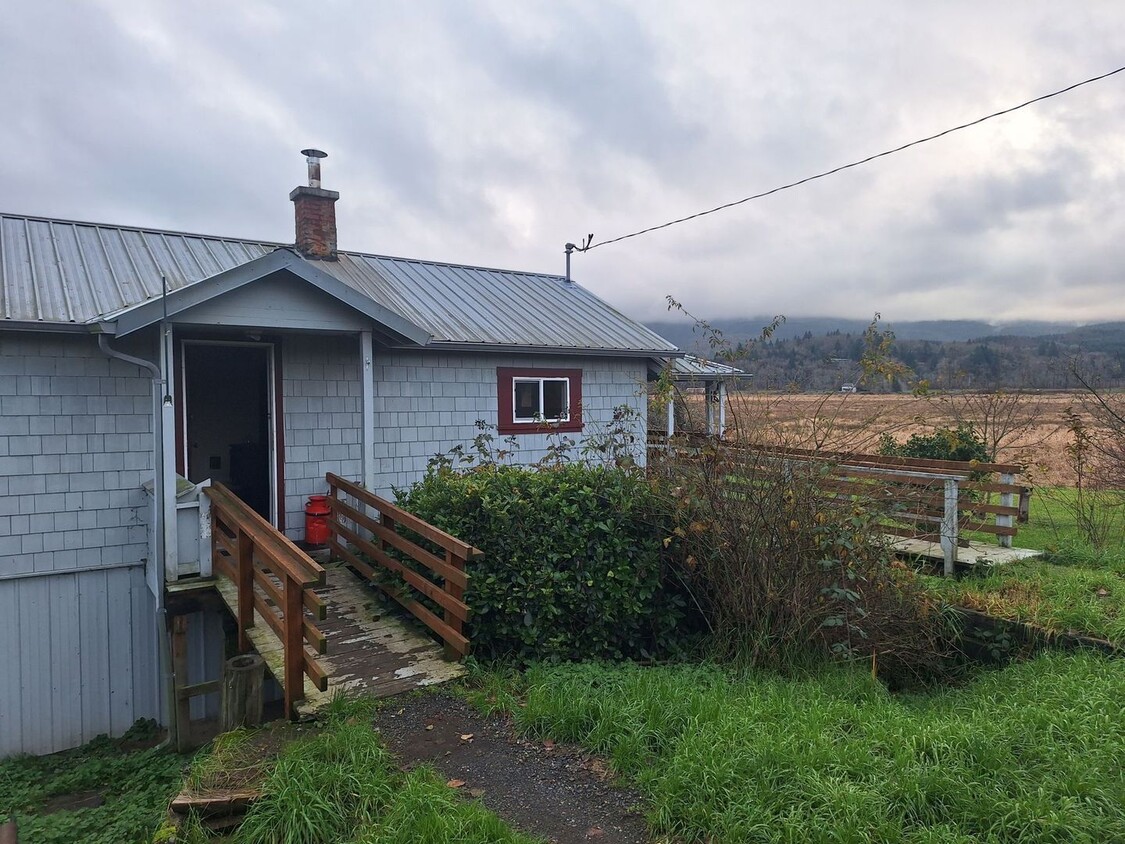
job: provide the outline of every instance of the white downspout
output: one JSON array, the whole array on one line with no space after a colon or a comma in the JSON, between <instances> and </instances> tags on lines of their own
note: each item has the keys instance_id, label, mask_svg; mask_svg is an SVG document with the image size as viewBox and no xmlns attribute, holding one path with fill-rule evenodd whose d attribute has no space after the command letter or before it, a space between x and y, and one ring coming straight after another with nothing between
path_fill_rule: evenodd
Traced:
<instances>
[{"instance_id":1,"label":"white downspout","mask_svg":"<svg viewBox=\"0 0 1125 844\"><path fill-rule=\"evenodd\" d=\"M176 490L177 476L175 462L175 411L172 397L174 386L172 325L166 321L161 324L161 368L163 375L164 393L161 403L160 448L162 463L161 479L164 493L163 507L164 549L164 563L166 582L174 582L179 578L178 559L178 523L176 505Z\"/></svg>"},{"instance_id":2,"label":"white downspout","mask_svg":"<svg viewBox=\"0 0 1125 844\"><path fill-rule=\"evenodd\" d=\"M148 360L121 352L111 347L106 334L100 333L98 337L99 349L107 356L143 368L149 372L152 380L153 411L154 519L153 534L156 547L151 551L157 558L148 564L153 570L154 582L150 583L156 606L154 622L157 645L158 676L156 693L157 701L163 696L165 704L165 720L170 736L176 731L176 709L164 601L164 584L159 581L159 575L163 573L160 563L168 544L166 505L168 491L165 483L166 467L164 456L164 440L161 434L164 428L166 385L160 367ZM173 524L172 547L177 542L174 533L175 496L173 486L172 499Z\"/></svg>"},{"instance_id":3,"label":"white downspout","mask_svg":"<svg viewBox=\"0 0 1125 844\"><path fill-rule=\"evenodd\" d=\"M362 461L363 485L372 492L376 492L376 464L374 434L375 416L375 401L373 375L373 336L370 330L360 331L360 375L362 383L362 441L363 457Z\"/></svg>"}]
</instances>

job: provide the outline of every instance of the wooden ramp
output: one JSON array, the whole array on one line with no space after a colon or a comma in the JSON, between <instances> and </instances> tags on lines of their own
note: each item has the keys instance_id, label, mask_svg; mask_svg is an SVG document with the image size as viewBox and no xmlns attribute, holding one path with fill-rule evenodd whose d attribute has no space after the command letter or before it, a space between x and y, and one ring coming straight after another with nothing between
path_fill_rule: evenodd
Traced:
<instances>
[{"instance_id":1,"label":"wooden ramp","mask_svg":"<svg viewBox=\"0 0 1125 844\"><path fill-rule=\"evenodd\" d=\"M377 590L341 562L325 564L326 583L311 589L325 604L325 618L315 624L327 641L326 653L317 657L317 661L328 677L327 690L321 691L308 676L304 676L304 697L294 704L297 717L310 717L340 692L357 692L383 697L457 678L465 672L461 664L444 659L443 647L422 627L391 612ZM279 683L284 683L284 654L281 640L256 609L253 626L246 631L252 645L265 661L268 669ZM237 588L228 577L218 577L217 587L225 603L237 618Z\"/></svg>"}]
</instances>

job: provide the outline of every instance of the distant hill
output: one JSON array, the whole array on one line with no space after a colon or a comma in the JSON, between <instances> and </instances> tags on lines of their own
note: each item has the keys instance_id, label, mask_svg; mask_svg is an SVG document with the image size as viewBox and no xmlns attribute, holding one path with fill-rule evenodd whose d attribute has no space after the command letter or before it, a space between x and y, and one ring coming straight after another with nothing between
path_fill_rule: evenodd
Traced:
<instances>
[{"instance_id":1,"label":"distant hill","mask_svg":"<svg viewBox=\"0 0 1125 844\"><path fill-rule=\"evenodd\" d=\"M1004 336L1036 337L1068 334L1076 330L1096 332L1105 326L1122 328L1125 324L1111 323L1104 326L1085 326L1080 329L1075 323L1024 321L1002 324L971 320L945 320L941 321L903 321L882 323L882 329L891 328L901 340L965 341ZM856 335L862 334L870 321L828 317L795 317L787 319L774 335L776 339L800 338L807 334L822 336L837 332ZM685 318L681 320L661 320L647 323L648 327L686 351L706 351L706 339L693 329L693 324ZM745 319L718 319L710 323L732 342L758 337L773 317L764 316Z\"/></svg>"},{"instance_id":2,"label":"distant hill","mask_svg":"<svg viewBox=\"0 0 1125 844\"><path fill-rule=\"evenodd\" d=\"M1083 372L1105 386L1125 387L1125 321L1082 326L1048 322L1021 322L1002 326L970 320L885 323L880 328L894 330L896 337L890 355L906 368L906 373L893 383L869 384L868 388L878 390L908 390L921 379L941 387L989 389L999 388L1062 389L1075 386L1070 371L1073 361L1080 361ZM832 390L860 379L866 321L830 318L795 318L782 325L770 340L750 346L747 356L733 363L754 373L756 386L769 389ZM688 352L711 353L705 337L686 321L650 323L650 327ZM758 337L768 319L719 320L714 324L732 344Z\"/></svg>"}]
</instances>

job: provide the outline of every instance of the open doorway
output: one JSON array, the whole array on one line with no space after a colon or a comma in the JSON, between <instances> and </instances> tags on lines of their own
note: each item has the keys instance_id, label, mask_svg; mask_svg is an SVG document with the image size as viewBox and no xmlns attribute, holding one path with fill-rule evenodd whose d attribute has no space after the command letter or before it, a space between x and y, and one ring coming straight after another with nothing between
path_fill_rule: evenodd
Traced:
<instances>
[{"instance_id":1,"label":"open doorway","mask_svg":"<svg viewBox=\"0 0 1125 844\"><path fill-rule=\"evenodd\" d=\"M209 478L224 484L262 516L276 525L276 480L274 476L276 437L273 425L273 346L269 344L186 340L182 345L184 413L184 465L187 477L196 483Z\"/></svg>"}]
</instances>

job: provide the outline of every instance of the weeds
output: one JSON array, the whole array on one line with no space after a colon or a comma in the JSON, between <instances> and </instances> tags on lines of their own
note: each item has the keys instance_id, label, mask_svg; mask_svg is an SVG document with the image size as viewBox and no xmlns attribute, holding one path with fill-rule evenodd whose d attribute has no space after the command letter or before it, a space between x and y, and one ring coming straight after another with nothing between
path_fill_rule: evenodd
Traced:
<instances>
[{"instance_id":1,"label":"weeds","mask_svg":"<svg viewBox=\"0 0 1125 844\"><path fill-rule=\"evenodd\" d=\"M903 841L1104 841L1125 839L1125 785L1119 762L1125 752L1125 724L1120 717L1120 702L1125 692L1125 663L1091 655L1049 655L982 675L968 686L924 696L894 697L865 673L834 668L796 680L758 672L734 675L716 668L568 665L537 668L529 672L526 706L514 710L518 724L533 735L581 743L612 758L619 772L634 777L651 801L649 819L656 831L690 842Z\"/></svg>"},{"instance_id":2,"label":"weeds","mask_svg":"<svg viewBox=\"0 0 1125 844\"><path fill-rule=\"evenodd\" d=\"M177 789L188 759L161 748L130 750L136 741L154 741L155 727L151 722L140 722L120 740L100 737L78 749L43 757L13 757L0 761L0 819L6 820L10 813L16 818L21 841L68 844L78 841L94 844L119 844L123 842L147 841L159 824L168 799ZM51 799L92 791L105 800L97 807L43 813Z\"/></svg>"}]
</instances>

